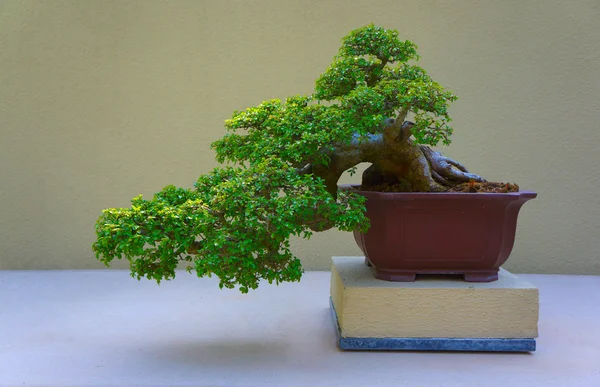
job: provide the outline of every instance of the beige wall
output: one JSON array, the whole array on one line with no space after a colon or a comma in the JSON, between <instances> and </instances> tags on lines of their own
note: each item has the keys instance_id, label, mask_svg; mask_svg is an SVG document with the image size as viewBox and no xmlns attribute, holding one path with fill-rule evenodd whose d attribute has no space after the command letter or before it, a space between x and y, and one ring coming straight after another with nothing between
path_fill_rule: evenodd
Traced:
<instances>
[{"instance_id":1,"label":"beige wall","mask_svg":"<svg viewBox=\"0 0 600 387\"><path fill-rule=\"evenodd\" d=\"M371 22L395 29L419 45L423 66L442 83L460 95L452 110L456 130L452 147L443 152L461 160L475 172L494 180L510 180L539 193L539 198L523 206L515 248L507 269L523 272L600 274L600 157L597 152L600 144L600 4L599 0L561 1L328 1L0 1L0 269L99 268L89 247L94 239L93 225L102 208L128 205L129 198L141 193L149 195L170 183L190 187L198 175L216 166L209 144L224 134L222 123L236 109L241 109L271 98L311 92L314 79L328 66L342 36L352 29ZM310 241L295 241L295 250L309 270L329 268L331 255L359 255L350 234L335 231L317 235Z\"/></svg>"}]
</instances>

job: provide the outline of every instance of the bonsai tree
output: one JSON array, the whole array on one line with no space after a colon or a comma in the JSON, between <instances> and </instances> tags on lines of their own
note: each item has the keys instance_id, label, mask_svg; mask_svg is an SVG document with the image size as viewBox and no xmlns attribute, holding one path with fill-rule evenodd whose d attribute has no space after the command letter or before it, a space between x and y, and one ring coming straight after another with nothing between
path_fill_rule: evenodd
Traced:
<instances>
[{"instance_id":1,"label":"bonsai tree","mask_svg":"<svg viewBox=\"0 0 600 387\"><path fill-rule=\"evenodd\" d=\"M396 31L370 25L352 31L342 39L342 44L330 67L318 78L312 95L265 101L255 107L235 112L225 125L229 133L212 145L218 162L229 164L200 177L192 188L165 187L149 201L139 196L132 200L130 208L105 209L96 224L97 241L92 245L97 258L108 265L115 259L129 259L132 276L160 281L174 278L178 265L182 263L199 277L217 275L223 288L238 288L242 292L257 288L261 279L269 282L298 281L303 273L300 261L291 253L289 240L292 235L308 239L315 232L336 228L346 231L367 230L370 224L365 214L365 198L351 190L338 188L338 180L345 171L354 172L357 164L367 162L372 164L362 175L362 189L392 189L396 191L447 191L462 183L484 181L481 177L470 173L459 163L429 148L440 143L449 145L452 132L447 106L457 97L427 75L426 71L414 64L418 57L415 43L400 40Z\"/></svg>"}]
</instances>

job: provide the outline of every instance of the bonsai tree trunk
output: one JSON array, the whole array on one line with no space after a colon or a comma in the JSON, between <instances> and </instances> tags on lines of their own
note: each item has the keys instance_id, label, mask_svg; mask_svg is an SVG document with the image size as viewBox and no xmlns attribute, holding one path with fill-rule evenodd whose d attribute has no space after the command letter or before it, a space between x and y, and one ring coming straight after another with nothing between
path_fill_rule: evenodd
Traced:
<instances>
[{"instance_id":1,"label":"bonsai tree trunk","mask_svg":"<svg viewBox=\"0 0 600 387\"><path fill-rule=\"evenodd\" d=\"M369 135L366 139L362 139L357 136L348 144L339 145L329 154L330 162L327 167L316 167L311 169L314 174L324 179L328 190L332 195L336 195L338 181L343 172L363 162L369 162L373 164L363 172L362 183L363 187L374 187L386 185L394 185L402 187L402 191L427 192L441 192L456 184L468 181L485 181L482 177L471 173L460 163L442 155L425 145L416 144L410 139L413 122L403 120L405 114L395 119L391 118L387 120L382 134Z\"/></svg>"}]
</instances>

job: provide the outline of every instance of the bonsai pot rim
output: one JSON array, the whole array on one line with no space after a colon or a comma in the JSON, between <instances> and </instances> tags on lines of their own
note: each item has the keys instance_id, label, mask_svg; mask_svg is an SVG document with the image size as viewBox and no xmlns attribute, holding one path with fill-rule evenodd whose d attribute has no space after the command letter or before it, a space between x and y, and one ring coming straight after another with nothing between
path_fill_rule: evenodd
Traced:
<instances>
[{"instance_id":1,"label":"bonsai pot rim","mask_svg":"<svg viewBox=\"0 0 600 387\"><path fill-rule=\"evenodd\" d=\"M526 190L520 190L516 192L497 193L477 192L393 192L369 191L361 190L359 185L351 184L342 184L338 186L342 190L348 190L359 193L367 198L371 197L380 200L392 200L405 199L409 200L414 199L439 199L441 195L445 199L452 200L457 199L464 200L465 198L474 197L480 198L483 196L491 198L496 197L514 196L515 198L532 199L537 197L537 192Z\"/></svg>"}]
</instances>

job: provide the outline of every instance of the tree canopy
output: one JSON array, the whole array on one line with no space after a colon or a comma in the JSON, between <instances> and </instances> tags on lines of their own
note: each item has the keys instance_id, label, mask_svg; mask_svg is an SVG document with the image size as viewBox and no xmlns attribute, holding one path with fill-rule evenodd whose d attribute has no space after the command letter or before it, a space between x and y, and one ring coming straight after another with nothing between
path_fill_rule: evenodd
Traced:
<instances>
[{"instance_id":1,"label":"tree canopy","mask_svg":"<svg viewBox=\"0 0 600 387\"><path fill-rule=\"evenodd\" d=\"M193 188L166 187L149 201L139 196L132 200L131 208L105 209L96 224L97 241L92 245L97 257L108 266L113 259L128 258L133 277L153 279L157 281L172 279L179 264L184 263L189 271L195 271L199 277L215 275L219 278L221 287L232 288L236 286L243 292L256 288L263 279L269 282L298 281L302 273L301 263L290 250L290 236L310 238L312 232L334 227L344 231L367 230L368 220L365 215L365 198L349 191L335 192L315 170L325 170L335 163L336 149L381 135L390 119L404 120L409 113L414 114L412 132L415 144L449 144L452 132L447 107L456 97L430 78L422 68L408 62L418 60L415 43L399 40L397 31L369 25L353 31L342 40L342 44L330 67L317 79L314 94L307 96L292 96L283 101L274 99L233 114L225 124L228 133L212 145L218 162L228 164L200 177Z\"/></svg>"}]
</instances>

